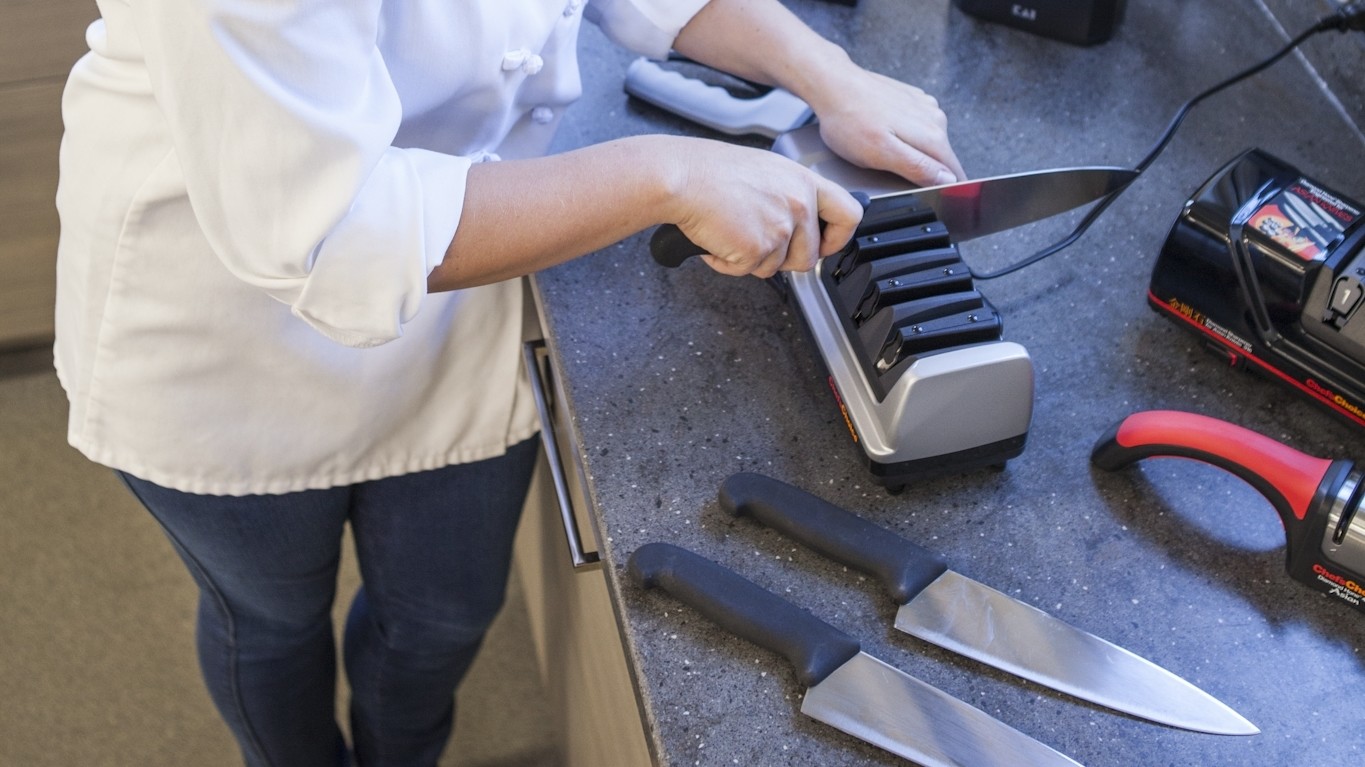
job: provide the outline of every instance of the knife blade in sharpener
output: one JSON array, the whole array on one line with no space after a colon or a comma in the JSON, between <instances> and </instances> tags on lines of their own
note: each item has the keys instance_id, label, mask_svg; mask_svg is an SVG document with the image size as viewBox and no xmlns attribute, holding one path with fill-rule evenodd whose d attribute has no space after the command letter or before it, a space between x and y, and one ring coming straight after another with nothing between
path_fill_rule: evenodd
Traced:
<instances>
[{"instance_id":1,"label":"knife blade in sharpener","mask_svg":"<svg viewBox=\"0 0 1365 767\"><path fill-rule=\"evenodd\" d=\"M1139 656L949 569L940 557L821 498L776 479L748 472L727 477L720 490L720 503L730 514L753 518L835 560L880 579L900 605L895 624L896 629L1026 679L1111 709L1175 727L1214 734L1250 735L1260 730L1227 706L1180 677Z\"/></svg>"},{"instance_id":2,"label":"knife blade in sharpener","mask_svg":"<svg viewBox=\"0 0 1365 767\"><path fill-rule=\"evenodd\" d=\"M634 551L627 568L632 580L646 588L660 588L730 632L784 656L795 667L800 682L807 687L801 712L858 738L927 767L1074 767L1077 762L965 703L862 651L859 642L804 610L714 562L669 543L649 543Z\"/></svg>"},{"instance_id":3,"label":"knife blade in sharpener","mask_svg":"<svg viewBox=\"0 0 1365 767\"><path fill-rule=\"evenodd\" d=\"M947 231L949 242L957 243L1000 232L1057 215L1103 197L1124 187L1138 176L1138 171L1119 167L1096 166L1041 170L880 194L870 194L869 216L878 208L902 205L923 205L931 209ZM669 267L679 267L689 257L707 252L692 242L672 223L659 226L651 238L650 250L657 263Z\"/></svg>"}]
</instances>

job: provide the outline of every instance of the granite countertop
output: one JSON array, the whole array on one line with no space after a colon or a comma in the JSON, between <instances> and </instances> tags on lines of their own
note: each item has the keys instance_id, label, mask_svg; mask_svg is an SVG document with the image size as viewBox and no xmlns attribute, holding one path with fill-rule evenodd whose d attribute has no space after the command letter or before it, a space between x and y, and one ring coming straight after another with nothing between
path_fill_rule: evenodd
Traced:
<instances>
[{"instance_id":1,"label":"granite countertop","mask_svg":"<svg viewBox=\"0 0 1365 767\"><path fill-rule=\"evenodd\" d=\"M673 542L726 565L863 641L864 649L1092 767L1146 765L1343 765L1364 763L1365 617L1291 580L1284 571L1284 529L1270 504L1241 480L1203 463L1155 459L1114 475L1090 467L1093 441L1130 412L1160 408L1188 410L1235 422L1317 456L1365 459L1365 433L1265 380L1228 368L1145 304L1151 266L1185 200L1209 175L1245 149L1259 145L1348 197L1365 197L1365 115L1359 83L1344 78L1359 67L1363 36L1330 33L1253 79L1197 107L1165 154L1077 244L1037 266L978 285L1005 317L1005 338L1027 347L1035 365L1036 391L1027 448L1006 467L920 481L893 497L875 484L847 432L797 312L764 280L723 278L695 262L673 271L654 266L642 235L536 277L553 363L565 384L595 507L601 550L659 763L670 765L895 765L904 761L799 714L802 690L784 659L719 629L662 593L643 593L624 576L627 557L647 541ZM788 5L872 68L919 85L938 97L949 115L956 148L970 174L980 176L1075 164L1131 164L1140 159L1184 99L1267 55L1330 7L1326 1L1132 3L1114 40L1085 49L972 20L942 1L864 0L856 7L795 0ZM1263 729L1257 737L1228 737L1187 732L1112 713L948 653L892 630L895 606L876 583L747 520L731 520L715 502L720 481L738 471L756 471L802 486L945 556L953 568L1161 664L1218 697ZM619 85L629 58L589 29L581 52L587 91L561 131L561 147L649 131L714 135L626 98ZM962 245L963 257L981 269L1001 266L1053 241L1076 221L1064 218Z\"/></svg>"}]
</instances>

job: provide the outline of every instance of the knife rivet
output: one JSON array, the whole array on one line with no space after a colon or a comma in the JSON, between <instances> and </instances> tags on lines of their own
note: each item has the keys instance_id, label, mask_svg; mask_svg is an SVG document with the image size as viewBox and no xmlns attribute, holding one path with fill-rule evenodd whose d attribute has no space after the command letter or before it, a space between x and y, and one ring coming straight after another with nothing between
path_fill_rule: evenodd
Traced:
<instances>
[{"instance_id":1,"label":"knife rivet","mask_svg":"<svg viewBox=\"0 0 1365 767\"><path fill-rule=\"evenodd\" d=\"M917 334L922 332L922 327L918 325L915 325L910 328L911 332Z\"/></svg>"},{"instance_id":2,"label":"knife rivet","mask_svg":"<svg viewBox=\"0 0 1365 767\"><path fill-rule=\"evenodd\" d=\"M888 287L898 287L901 283L896 279L889 279L887 282Z\"/></svg>"},{"instance_id":3,"label":"knife rivet","mask_svg":"<svg viewBox=\"0 0 1365 767\"><path fill-rule=\"evenodd\" d=\"M880 242L880 241L879 237L875 236L871 236L868 238L870 243L876 243Z\"/></svg>"},{"instance_id":4,"label":"knife rivet","mask_svg":"<svg viewBox=\"0 0 1365 767\"><path fill-rule=\"evenodd\" d=\"M943 274L946 275L952 275L955 271L950 267L943 269Z\"/></svg>"},{"instance_id":5,"label":"knife rivet","mask_svg":"<svg viewBox=\"0 0 1365 767\"><path fill-rule=\"evenodd\" d=\"M969 322L975 322L979 321L978 315L973 314L968 314L967 318Z\"/></svg>"}]
</instances>

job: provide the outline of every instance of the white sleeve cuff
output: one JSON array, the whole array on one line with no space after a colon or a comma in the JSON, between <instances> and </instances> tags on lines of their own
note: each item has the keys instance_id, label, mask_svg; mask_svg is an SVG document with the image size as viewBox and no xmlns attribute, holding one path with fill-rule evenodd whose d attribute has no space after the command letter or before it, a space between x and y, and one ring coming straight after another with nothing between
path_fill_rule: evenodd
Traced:
<instances>
[{"instance_id":1,"label":"white sleeve cuff","mask_svg":"<svg viewBox=\"0 0 1365 767\"><path fill-rule=\"evenodd\" d=\"M402 336L402 325L414 318L427 292L427 275L442 261L460 220L470 159L416 149L390 148L383 154L348 212L315 251L307 278L292 300L292 313L334 341L353 347L373 347Z\"/></svg>"},{"instance_id":2,"label":"white sleeve cuff","mask_svg":"<svg viewBox=\"0 0 1365 767\"><path fill-rule=\"evenodd\" d=\"M633 52L656 59L665 59L681 30L709 0L591 0L584 10L585 17L599 26L613 42Z\"/></svg>"}]
</instances>

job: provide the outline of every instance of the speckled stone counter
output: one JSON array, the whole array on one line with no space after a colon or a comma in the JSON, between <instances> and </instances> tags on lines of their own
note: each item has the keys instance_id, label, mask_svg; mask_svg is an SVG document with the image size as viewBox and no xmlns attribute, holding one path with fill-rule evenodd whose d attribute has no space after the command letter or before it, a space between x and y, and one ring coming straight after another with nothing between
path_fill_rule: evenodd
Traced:
<instances>
[{"instance_id":1,"label":"speckled stone counter","mask_svg":"<svg viewBox=\"0 0 1365 767\"><path fill-rule=\"evenodd\" d=\"M1358 77L1365 36L1330 33L1251 81L1196 108L1166 153L1075 246L1021 273L978 284L1005 318L1005 338L1027 347L1036 367L1035 409L1026 450L1005 468L919 482L893 497L875 485L848 435L797 313L763 280L722 278L695 262L669 272L652 264L642 235L537 277L554 364L566 384L595 508L601 551L659 763L670 765L894 765L903 761L798 713L802 691L785 660L720 630L664 594L641 592L624 575L629 553L648 541L671 541L725 564L860 639L866 650L1092 767L1148 765L1365 765L1365 617L1292 582L1284 572L1284 530L1269 503L1229 473L1191 461L1151 460L1116 475L1092 469L1088 459L1094 439L1131 412L1159 408L1191 410L1238 423L1318 456L1365 459L1365 434L1259 378L1226 367L1144 303L1151 265L1186 198L1214 171L1243 150L1258 145L1349 196L1365 197L1365 116ZM788 5L872 68L919 85L938 97L949 114L955 146L970 174L980 176L1075 164L1132 164L1141 157L1185 98L1263 57L1329 7L1326 0L1131 2L1116 39L1095 48L1080 48L971 20L940 0L864 0L855 8L807 0ZM950 654L892 630L895 606L875 583L747 520L732 520L716 504L716 490L726 475L755 470L800 485L944 555L956 569L1161 664L1217 696L1263 729L1257 737L1223 737L1183 731L1112 713ZM588 90L560 133L561 147L646 131L709 134L626 97L619 86L629 57L614 50L592 28L581 53ZM983 269L1010 263L1065 232L1076 219L1065 218L962 245L964 258Z\"/></svg>"}]
</instances>

